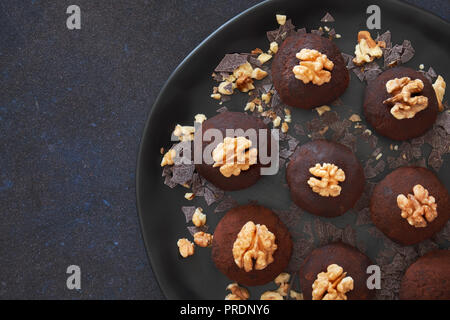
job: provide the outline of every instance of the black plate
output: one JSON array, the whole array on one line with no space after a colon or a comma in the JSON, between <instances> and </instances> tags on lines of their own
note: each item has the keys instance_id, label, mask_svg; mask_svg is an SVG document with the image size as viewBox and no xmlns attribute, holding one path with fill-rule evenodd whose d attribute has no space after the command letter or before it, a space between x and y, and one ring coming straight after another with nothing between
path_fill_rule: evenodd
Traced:
<instances>
[{"instance_id":1,"label":"black plate","mask_svg":"<svg viewBox=\"0 0 450 320\"><path fill-rule=\"evenodd\" d=\"M409 5L395 1L338 1L334 0L308 1L287 1L266 1L242 13L221 27L203 42L178 66L165 85L153 107L143 135L137 169L137 200L143 235L153 270L166 297L170 299L224 299L226 286L231 282L215 268L210 256L210 248L198 248L193 256L183 260L179 255L176 244L177 239L189 236L180 206L187 205L207 206L203 201L191 202L184 199L185 188L170 189L164 185L159 164L161 160L160 148L170 146L170 135L176 123L191 125L195 114L204 113L208 117L215 115L219 104L209 96L214 82L209 75L225 53L247 52L257 47L268 48L265 32L276 28L275 13L285 13L298 28L306 27L308 31L324 24L319 21L328 10L336 19L333 26L343 37L335 41L343 52L353 53L358 30L366 29L366 7L371 4L377 4L381 7L382 31L391 30L393 35L393 43L401 43L403 39L410 39L416 50L416 56L406 65L416 69L422 63L433 68L446 79L450 78L448 71L450 25L437 17ZM254 187L230 195L243 204L253 199L270 208L285 209L291 204L287 188L281 188L285 182L283 173L276 176L264 176ZM350 86L342 98L344 106L334 108L340 114L362 113L363 85L353 74ZM364 228L356 227L359 241L372 242L368 254L373 260L377 252L377 245ZM232 100L224 104L231 110L243 112L245 94L234 95ZM341 217L328 220L340 228L348 224L355 226L355 214L348 213ZM316 116L314 111L293 110L293 121L304 121ZM439 173L440 178L449 189L450 166L447 157ZM222 214L207 213L209 226L213 231ZM251 289L251 297L257 299L266 288L274 289L274 284ZM379 144L385 148L393 141L380 138ZM371 153L370 148L362 148L357 154L363 156ZM301 223L297 227L301 233ZM308 214L304 219L312 218Z\"/></svg>"}]
</instances>

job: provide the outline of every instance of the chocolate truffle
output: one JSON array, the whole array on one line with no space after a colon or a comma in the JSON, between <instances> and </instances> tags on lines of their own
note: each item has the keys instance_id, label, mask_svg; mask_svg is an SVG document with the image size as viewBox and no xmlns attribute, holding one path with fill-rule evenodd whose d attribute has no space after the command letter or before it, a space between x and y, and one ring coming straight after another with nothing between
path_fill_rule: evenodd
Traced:
<instances>
[{"instance_id":1,"label":"chocolate truffle","mask_svg":"<svg viewBox=\"0 0 450 320\"><path fill-rule=\"evenodd\" d=\"M371 218L374 224L388 237L394 241L404 245L410 245L418 243L431 237L445 226L450 216L450 204L449 195L445 187L439 180L434 173L425 168L419 167L401 167L388 174L383 180L378 183L374 189L370 204ZM421 185L428 191L429 195L435 198L437 217L430 222L426 222L426 227L416 227L410 224L407 219L402 217L402 211L397 202L397 197L402 194L407 198L409 194L414 196L413 189L417 185Z\"/></svg>"},{"instance_id":2,"label":"chocolate truffle","mask_svg":"<svg viewBox=\"0 0 450 320\"><path fill-rule=\"evenodd\" d=\"M420 258L407 269L402 280L399 297L403 300L450 300L450 250L436 250L426 254Z\"/></svg>"},{"instance_id":3,"label":"chocolate truffle","mask_svg":"<svg viewBox=\"0 0 450 320\"><path fill-rule=\"evenodd\" d=\"M343 214L348 210L352 208L363 192L365 181L363 169L356 157L350 149L343 145L338 143L325 140L316 140L301 146L293 156L288 165L286 172L286 176L292 200L301 208L313 214L326 217L335 217ZM320 180L320 177L313 175L309 170L317 165L332 164L343 171L345 175L345 180L338 183L341 189L339 196L323 196L319 193L315 192L309 184L309 179L314 178Z\"/></svg>"},{"instance_id":4,"label":"chocolate truffle","mask_svg":"<svg viewBox=\"0 0 450 320\"><path fill-rule=\"evenodd\" d=\"M366 119L371 126L380 134L394 140L405 140L414 138L423 135L426 131L432 127L436 119L438 111L438 103L435 92L429 80L422 73L410 68L402 67L397 67L386 70L382 73L373 81L369 82L365 91L364 108L364 112ZM426 108L418 112L411 118L398 119L391 114L391 109L395 104L392 102L382 103L387 99L392 98L392 94L387 92L386 83L391 79L408 77L412 80L419 79L423 82L423 90L419 93L412 94L413 98L418 95L428 98L428 104Z\"/></svg>"},{"instance_id":5,"label":"chocolate truffle","mask_svg":"<svg viewBox=\"0 0 450 320\"><path fill-rule=\"evenodd\" d=\"M219 167L214 167L213 164L206 164L202 156L202 163L196 165L196 169L200 175L222 190L230 191L244 189L256 183L260 177L261 165L259 156L259 152L262 148L269 151L266 153L270 155L270 146L271 138L270 131L265 123L260 119L245 113L237 112L223 112L203 122L201 132L203 133L202 146L202 155L205 148L209 145L215 142L207 139L205 135L208 129L216 129L220 131L224 137L237 137L237 135L231 135L227 133L227 129L242 129L244 133L249 129L255 129L257 134L262 130L266 130L267 135L264 141L258 136L256 137L257 145L251 145L258 149L258 154L257 163L250 165L249 170L243 170L237 175L232 175L227 177L222 174ZM197 131L195 139L197 140L200 131ZM224 141L218 141L219 144ZM245 137L250 138L245 135Z\"/></svg>"},{"instance_id":6,"label":"chocolate truffle","mask_svg":"<svg viewBox=\"0 0 450 320\"><path fill-rule=\"evenodd\" d=\"M349 74L340 51L338 47L330 40L319 35L307 33L308 34L296 35L290 36L283 42L274 58L272 65L272 73L273 83L282 101L286 104L291 106L305 109L309 109L333 102L335 100L344 93L349 83ZM331 78L329 82L318 85L311 82L305 83L301 80L296 78L292 68L299 65L300 61L295 55L303 49L309 49L316 50L325 55L332 61L334 65L331 71Z\"/></svg>"},{"instance_id":7,"label":"chocolate truffle","mask_svg":"<svg viewBox=\"0 0 450 320\"><path fill-rule=\"evenodd\" d=\"M212 258L217 268L229 278L241 284L250 286L261 285L269 282L273 280L281 273L285 270L290 260L293 245L289 231L274 212L262 206L253 204L239 206L232 209L221 219L216 228L214 234L212 248ZM265 225L270 232L274 234L277 247L273 255L273 262L267 265L264 269L247 271L237 265L234 259L233 252L233 246L238 235L244 225L251 220L255 224Z\"/></svg>"},{"instance_id":8,"label":"chocolate truffle","mask_svg":"<svg viewBox=\"0 0 450 320\"><path fill-rule=\"evenodd\" d=\"M343 272L353 279L353 289L346 293L347 300L360 300L373 299L374 295L374 290L369 290L366 283L368 276L367 269L372 263L368 257L352 246L340 242L336 242L313 250L305 260L299 272L301 289L305 300L312 300L312 286L319 273L327 271L328 266L335 264L343 268Z\"/></svg>"}]
</instances>

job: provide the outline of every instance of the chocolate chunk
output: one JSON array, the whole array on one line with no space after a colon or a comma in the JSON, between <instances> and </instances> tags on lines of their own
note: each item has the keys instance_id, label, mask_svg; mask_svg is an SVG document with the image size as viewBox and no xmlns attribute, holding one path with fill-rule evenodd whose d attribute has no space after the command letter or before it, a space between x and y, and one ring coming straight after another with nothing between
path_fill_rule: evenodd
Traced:
<instances>
[{"instance_id":1,"label":"chocolate chunk","mask_svg":"<svg viewBox=\"0 0 450 320\"><path fill-rule=\"evenodd\" d=\"M404 63L405 63L412 59L415 53L415 51L411 44L412 43L408 40L404 40L402 45L404 49L402 54L401 57L401 62Z\"/></svg>"},{"instance_id":2,"label":"chocolate chunk","mask_svg":"<svg viewBox=\"0 0 450 320\"><path fill-rule=\"evenodd\" d=\"M299 123L295 123L294 126L294 132L299 136L304 136L305 134L304 128Z\"/></svg>"},{"instance_id":3,"label":"chocolate chunk","mask_svg":"<svg viewBox=\"0 0 450 320\"><path fill-rule=\"evenodd\" d=\"M328 35L332 38L334 38L336 34L336 32L334 28L332 28L328 33Z\"/></svg>"},{"instance_id":4,"label":"chocolate chunk","mask_svg":"<svg viewBox=\"0 0 450 320\"><path fill-rule=\"evenodd\" d=\"M209 226L205 225L204 225L200 227L192 226L188 226L187 228L191 235L193 236L198 232L206 232L209 228Z\"/></svg>"},{"instance_id":5,"label":"chocolate chunk","mask_svg":"<svg viewBox=\"0 0 450 320\"><path fill-rule=\"evenodd\" d=\"M195 167L193 164L183 164L179 165L174 165L173 167L173 171L172 182L180 184L184 184L192 180Z\"/></svg>"},{"instance_id":6,"label":"chocolate chunk","mask_svg":"<svg viewBox=\"0 0 450 320\"><path fill-rule=\"evenodd\" d=\"M335 22L335 20L331 14L327 12L324 17L319 21L323 22Z\"/></svg>"},{"instance_id":7,"label":"chocolate chunk","mask_svg":"<svg viewBox=\"0 0 450 320\"><path fill-rule=\"evenodd\" d=\"M442 112L438 117L436 124L436 125L440 126L445 130L447 134L450 134L450 112L448 111L444 112Z\"/></svg>"},{"instance_id":8,"label":"chocolate chunk","mask_svg":"<svg viewBox=\"0 0 450 320\"><path fill-rule=\"evenodd\" d=\"M376 42L382 41L385 42L386 46L386 48L390 48L392 47L391 38L391 33L389 30L387 31L381 35L379 35L376 39L375 38Z\"/></svg>"},{"instance_id":9,"label":"chocolate chunk","mask_svg":"<svg viewBox=\"0 0 450 320\"><path fill-rule=\"evenodd\" d=\"M214 71L217 72L232 72L241 65L247 62L248 58L248 54L240 54L237 53L233 54L226 54Z\"/></svg>"},{"instance_id":10,"label":"chocolate chunk","mask_svg":"<svg viewBox=\"0 0 450 320\"><path fill-rule=\"evenodd\" d=\"M295 32L299 35L306 34L307 33L306 28L300 28L302 29L299 29Z\"/></svg>"},{"instance_id":11,"label":"chocolate chunk","mask_svg":"<svg viewBox=\"0 0 450 320\"><path fill-rule=\"evenodd\" d=\"M225 106L222 107L216 110L216 112L221 113L228 111L228 108Z\"/></svg>"},{"instance_id":12,"label":"chocolate chunk","mask_svg":"<svg viewBox=\"0 0 450 320\"><path fill-rule=\"evenodd\" d=\"M363 71L362 71L360 67L356 67L351 69L360 81L363 81L365 77L365 75Z\"/></svg>"}]
</instances>

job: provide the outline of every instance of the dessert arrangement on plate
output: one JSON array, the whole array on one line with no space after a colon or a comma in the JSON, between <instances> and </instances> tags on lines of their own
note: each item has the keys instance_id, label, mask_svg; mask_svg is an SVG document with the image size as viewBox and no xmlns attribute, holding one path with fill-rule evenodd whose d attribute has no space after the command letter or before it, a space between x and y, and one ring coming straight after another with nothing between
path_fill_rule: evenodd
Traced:
<instances>
[{"instance_id":1,"label":"dessert arrangement on plate","mask_svg":"<svg viewBox=\"0 0 450 320\"><path fill-rule=\"evenodd\" d=\"M425 72L422 64L417 71L403 65L414 57L412 43L405 39L402 44L392 44L390 31L376 36L365 30L355 30L355 55L340 52L338 40L343 37L330 27L335 19L328 12L321 21L323 26L316 30L297 29L285 15L276 15L278 29L267 32L268 50L255 48L249 53L227 53L214 70L212 77L217 83L210 94L221 106L239 92L248 95L248 101L239 113L222 106L212 117L202 114L194 115L194 126L177 125L172 134L179 140L168 149L161 148L164 183L172 188L180 185L186 188L186 203L202 197L209 208L182 206L191 237L182 236L173 242L177 244L181 263L203 247L211 247L211 257L217 269L231 281L225 299L243 300L253 298L280 300L286 299L331 300L364 299L450 299L450 250L440 249L439 244L449 240L450 199L448 191L436 174L443 161L443 155L450 151L450 114L444 99L446 81L431 68ZM276 163L276 173L285 175L286 184L273 187L273 193L288 191L292 202L290 211L282 211L260 205L255 201L240 205L232 196L266 178L264 172ZM378 256L369 258L367 254L369 244L358 241L356 228L349 225L341 230L328 220L355 211L355 227L365 227L361 232L371 233L386 248ZM347 114L340 98L349 86L351 75L365 83L363 115ZM368 288L369 266L380 266L382 287ZM267 291L257 297L252 296L247 287L263 285L273 281L278 288ZM212 232L207 224L208 214L224 214ZM317 113L316 118L307 122L294 118L294 113L301 117L303 111ZM379 146L377 135L389 138L392 142L387 151ZM359 157L357 150L362 143L371 150L368 158ZM432 151L426 160L421 147L426 144ZM304 215L314 215L314 222L302 223ZM372 181L383 172L389 172L384 178Z\"/></svg>"}]
</instances>

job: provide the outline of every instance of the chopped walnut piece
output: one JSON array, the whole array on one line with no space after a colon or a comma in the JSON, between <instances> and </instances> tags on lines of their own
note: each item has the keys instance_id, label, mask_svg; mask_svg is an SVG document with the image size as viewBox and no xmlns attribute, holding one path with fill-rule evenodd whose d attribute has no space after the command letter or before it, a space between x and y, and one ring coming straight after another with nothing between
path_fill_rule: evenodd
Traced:
<instances>
[{"instance_id":1,"label":"chopped walnut piece","mask_svg":"<svg viewBox=\"0 0 450 320\"><path fill-rule=\"evenodd\" d=\"M274 261L273 256L274 252L278 249L275 243L275 235L267 229L265 225L255 224L251 221L248 221L242 228L238 234L233 246L232 252L236 264L239 268L243 268L247 272L254 270L262 270Z\"/></svg>"},{"instance_id":2,"label":"chopped walnut piece","mask_svg":"<svg viewBox=\"0 0 450 320\"><path fill-rule=\"evenodd\" d=\"M270 47L269 48L270 52L273 52L271 53L276 54L278 51L279 47L277 42L274 41L270 43Z\"/></svg>"},{"instance_id":3,"label":"chopped walnut piece","mask_svg":"<svg viewBox=\"0 0 450 320\"><path fill-rule=\"evenodd\" d=\"M289 129L289 126L287 122L283 122L281 126L281 130L283 133L287 133Z\"/></svg>"},{"instance_id":4,"label":"chopped walnut piece","mask_svg":"<svg viewBox=\"0 0 450 320\"><path fill-rule=\"evenodd\" d=\"M406 219L411 226L418 228L427 226L427 222L432 222L437 216L437 205L435 202L435 198L429 194L428 190L423 187L424 186L418 184L413 187L413 194L409 194L406 196L402 194L397 196L397 204L401 211L401 216Z\"/></svg>"},{"instance_id":5,"label":"chopped walnut piece","mask_svg":"<svg viewBox=\"0 0 450 320\"><path fill-rule=\"evenodd\" d=\"M260 300L284 300L282 295L279 293L275 291L266 291L261 295Z\"/></svg>"},{"instance_id":6,"label":"chopped walnut piece","mask_svg":"<svg viewBox=\"0 0 450 320\"><path fill-rule=\"evenodd\" d=\"M306 84L310 82L317 85L321 85L330 81L331 79L331 71L334 67L334 63L325 55L316 50L308 49L303 49L295 55L300 61L299 65L294 66L293 71L296 78L302 81Z\"/></svg>"},{"instance_id":7,"label":"chopped walnut piece","mask_svg":"<svg viewBox=\"0 0 450 320\"><path fill-rule=\"evenodd\" d=\"M215 162L213 167L220 167L220 171L225 177L229 177L232 175L238 176L242 170L248 170L252 164L256 164L257 160L257 148L251 148L252 142L244 137L240 137L236 138L226 137L223 143L218 144L212 153L213 159Z\"/></svg>"},{"instance_id":8,"label":"chopped walnut piece","mask_svg":"<svg viewBox=\"0 0 450 320\"><path fill-rule=\"evenodd\" d=\"M289 282L290 278L290 274L286 273L282 273L276 277L274 281L279 287L277 290L278 293L284 297L288 295L289 287L290 287Z\"/></svg>"},{"instance_id":9,"label":"chopped walnut piece","mask_svg":"<svg viewBox=\"0 0 450 320\"><path fill-rule=\"evenodd\" d=\"M354 289L354 281L350 276L346 277L347 272L344 272L343 268L336 264L332 264L327 267L327 272L322 272L317 275L317 278L314 282L312 286L312 300L347 300L346 293Z\"/></svg>"},{"instance_id":10,"label":"chopped walnut piece","mask_svg":"<svg viewBox=\"0 0 450 320\"><path fill-rule=\"evenodd\" d=\"M226 289L227 290L231 291L231 293L226 296L225 299L226 300L247 300L249 297L250 296L248 290L245 288L241 287L236 283L232 283L228 285Z\"/></svg>"},{"instance_id":11,"label":"chopped walnut piece","mask_svg":"<svg viewBox=\"0 0 450 320\"><path fill-rule=\"evenodd\" d=\"M211 93L211 98L215 99L216 100L220 100L221 98L221 94L217 93L213 93L212 95Z\"/></svg>"},{"instance_id":12,"label":"chopped walnut piece","mask_svg":"<svg viewBox=\"0 0 450 320\"><path fill-rule=\"evenodd\" d=\"M263 93L261 96L262 101L267 104L270 102L272 96L270 92L266 93Z\"/></svg>"},{"instance_id":13,"label":"chopped walnut piece","mask_svg":"<svg viewBox=\"0 0 450 320\"><path fill-rule=\"evenodd\" d=\"M180 255L184 258L186 258L194 254L194 244L190 241L185 238L183 238L178 240L177 245L178 246Z\"/></svg>"},{"instance_id":14,"label":"chopped walnut piece","mask_svg":"<svg viewBox=\"0 0 450 320\"><path fill-rule=\"evenodd\" d=\"M439 75L437 79L435 81L433 85L434 90L438 101L439 111L443 111L444 109L443 102L444 94L445 96L446 83L441 75Z\"/></svg>"},{"instance_id":15,"label":"chopped walnut piece","mask_svg":"<svg viewBox=\"0 0 450 320\"><path fill-rule=\"evenodd\" d=\"M265 53L263 53L261 54L257 57L257 59L261 64L263 64L268 61L272 58L272 55Z\"/></svg>"},{"instance_id":16,"label":"chopped walnut piece","mask_svg":"<svg viewBox=\"0 0 450 320\"><path fill-rule=\"evenodd\" d=\"M309 169L310 173L317 177L321 177L321 181L316 178L312 177L307 181L308 185L312 188L312 190L322 196L326 197L330 196L335 197L340 196L341 188L338 183L345 181L345 175L344 171L333 164L328 163L324 163L321 165L317 163L315 166Z\"/></svg>"},{"instance_id":17,"label":"chopped walnut piece","mask_svg":"<svg viewBox=\"0 0 450 320\"><path fill-rule=\"evenodd\" d=\"M250 64L251 63L246 62L234 70L233 75L236 79L236 88L242 92L247 92L254 89L256 87L254 87L252 78L253 68Z\"/></svg>"},{"instance_id":18,"label":"chopped walnut piece","mask_svg":"<svg viewBox=\"0 0 450 320\"><path fill-rule=\"evenodd\" d=\"M211 234L200 231L201 232L196 232L194 235L194 243L201 247L207 247L212 244L213 237Z\"/></svg>"},{"instance_id":19,"label":"chopped walnut piece","mask_svg":"<svg viewBox=\"0 0 450 320\"><path fill-rule=\"evenodd\" d=\"M284 25L286 22L287 17L286 15L276 14L276 19L279 25Z\"/></svg>"},{"instance_id":20,"label":"chopped walnut piece","mask_svg":"<svg viewBox=\"0 0 450 320\"><path fill-rule=\"evenodd\" d=\"M162 167L166 165L173 165L174 163L174 159L176 156L176 151L173 149L171 149L164 154L161 164L161 168Z\"/></svg>"},{"instance_id":21,"label":"chopped walnut piece","mask_svg":"<svg viewBox=\"0 0 450 320\"><path fill-rule=\"evenodd\" d=\"M372 62L376 58L380 58L383 54L381 48L385 47L385 43L383 41L375 42L368 31L360 31L358 34L358 43L355 48L355 58L353 58L353 63L359 66L365 63Z\"/></svg>"},{"instance_id":22,"label":"chopped walnut piece","mask_svg":"<svg viewBox=\"0 0 450 320\"><path fill-rule=\"evenodd\" d=\"M198 114L193 118L195 118L195 122L199 123L203 123L206 119L207 121L207 117L203 114Z\"/></svg>"},{"instance_id":23,"label":"chopped walnut piece","mask_svg":"<svg viewBox=\"0 0 450 320\"><path fill-rule=\"evenodd\" d=\"M197 207L192 217L192 221L195 226L198 227L205 225L206 221L206 216L207 215L203 214L203 209L199 207L198 209Z\"/></svg>"},{"instance_id":24,"label":"chopped walnut piece","mask_svg":"<svg viewBox=\"0 0 450 320\"><path fill-rule=\"evenodd\" d=\"M414 117L414 115L428 107L428 98L421 95L415 95L423 91L424 85L421 79L412 80L408 77L404 77L402 78L397 78L390 80L386 83L386 91L392 95L392 97L382 102L385 104L393 105L390 111L395 118L400 120L405 118L409 119Z\"/></svg>"},{"instance_id":25,"label":"chopped walnut piece","mask_svg":"<svg viewBox=\"0 0 450 320\"><path fill-rule=\"evenodd\" d=\"M274 127L276 127L280 126L281 122L281 119L278 115L272 122Z\"/></svg>"},{"instance_id":26,"label":"chopped walnut piece","mask_svg":"<svg viewBox=\"0 0 450 320\"><path fill-rule=\"evenodd\" d=\"M290 296L292 299L299 300L304 300L303 295L302 293L299 293L293 290L290 290Z\"/></svg>"}]
</instances>

